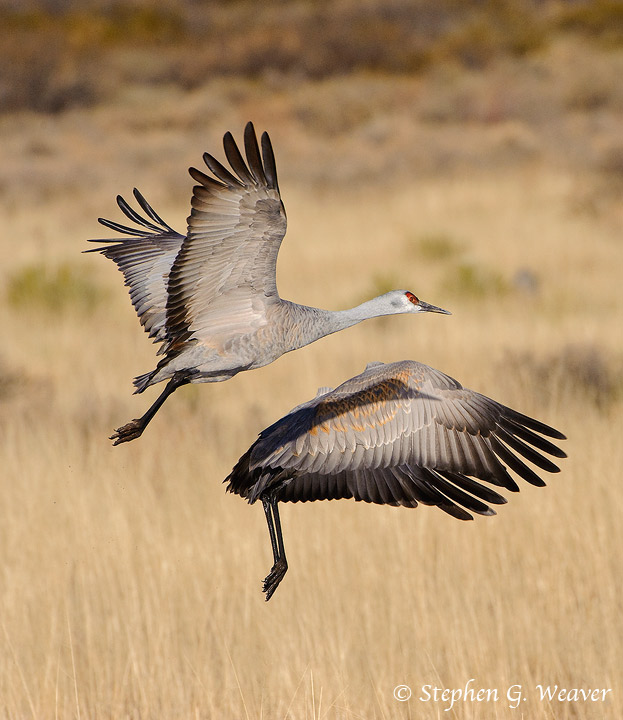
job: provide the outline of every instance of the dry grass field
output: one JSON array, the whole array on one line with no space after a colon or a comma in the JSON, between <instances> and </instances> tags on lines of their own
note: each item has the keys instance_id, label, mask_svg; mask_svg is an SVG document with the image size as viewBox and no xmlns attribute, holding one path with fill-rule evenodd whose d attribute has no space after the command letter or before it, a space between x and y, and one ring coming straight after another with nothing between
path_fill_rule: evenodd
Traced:
<instances>
[{"instance_id":1,"label":"dry grass field","mask_svg":"<svg viewBox=\"0 0 623 720\"><path fill-rule=\"evenodd\" d=\"M304 80L215 78L191 89L127 84L106 101L49 115L25 109L0 116L0 318L5 338L0 353L0 718L148 719L229 718L337 719L448 718L613 719L623 717L623 499L621 488L623 405L623 207L621 52L566 39L527 59L505 59L478 73L441 64L417 77L367 74ZM230 128L238 138L247 119L271 132L290 226L277 269L282 297L337 310L395 286L452 311L453 316L398 317L367 322L221 385L182 388L170 399L140 440L113 449L107 437L112 429L143 412L159 390L132 397L131 378L154 367L154 348L139 327L114 264L98 256L80 254L88 237L108 236L95 218L120 219L113 197L137 185L167 222L183 230L192 182L184 172L206 149L219 155L222 133ZM471 387L565 431L568 459L544 489L524 486L495 517L462 524L434 508L394 509L345 501L281 507L290 571L272 600L265 604L260 584L273 562L263 512L224 492L223 479L262 428L325 385L337 385L373 360L392 361L411 357L439 368ZM542 699L540 687L609 690L605 699ZM472 690L489 689L489 701L432 699L433 688L461 690L471 680ZM397 685L410 686L411 700L395 700Z\"/></svg>"}]
</instances>

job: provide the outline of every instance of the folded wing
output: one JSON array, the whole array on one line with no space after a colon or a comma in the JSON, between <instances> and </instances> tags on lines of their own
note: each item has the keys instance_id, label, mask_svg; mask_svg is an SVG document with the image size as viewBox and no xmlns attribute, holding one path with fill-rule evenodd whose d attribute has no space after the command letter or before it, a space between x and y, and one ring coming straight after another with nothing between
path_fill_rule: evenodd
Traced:
<instances>
[{"instance_id":1,"label":"folded wing","mask_svg":"<svg viewBox=\"0 0 623 720\"><path fill-rule=\"evenodd\" d=\"M229 475L229 489L253 501L270 488L277 489L280 501L296 501L347 498L382 504L416 506L419 502L437 506L458 518L471 519L471 513L493 514L489 504L505 503L504 497L478 480L512 491L519 489L509 470L533 485L545 484L527 462L550 473L560 470L547 456L565 457L565 453L546 438L564 439L563 435L554 429L475 392L465 389L449 376L419 363L409 361L372 367L324 396L318 397L290 413L265 431Z\"/></svg>"}]
</instances>

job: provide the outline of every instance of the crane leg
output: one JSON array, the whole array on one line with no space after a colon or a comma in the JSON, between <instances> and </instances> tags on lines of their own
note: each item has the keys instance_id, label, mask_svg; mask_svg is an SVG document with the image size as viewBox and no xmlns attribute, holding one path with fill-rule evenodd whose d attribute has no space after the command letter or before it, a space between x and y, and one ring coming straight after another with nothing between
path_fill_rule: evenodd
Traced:
<instances>
[{"instance_id":1,"label":"crane leg","mask_svg":"<svg viewBox=\"0 0 623 720\"><path fill-rule=\"evenodd\" d=\"M278 506L278 502L274 496L272 495L262 498L264 510L266 516L273 554L274 563L269 573L263 583L263 590L266 595L266 602L270 599L285 575L288 568L285 552L281 528Z\"/></svg>"},{"instance_id":2,"label":"crane leg","mask_svg":"<svg viewBox=\"0 0 623 720\"><path fill-rule=\"evenodd\" d=\"M123 426L117 429L110 439L114 441L113 446L139 438L146 427L166 400L177 388L190 382L190 378L186 375L179 375L175 374L169 381L160 395L143 416L139 419L135 419Z\"/></svg>"}]
</instances>

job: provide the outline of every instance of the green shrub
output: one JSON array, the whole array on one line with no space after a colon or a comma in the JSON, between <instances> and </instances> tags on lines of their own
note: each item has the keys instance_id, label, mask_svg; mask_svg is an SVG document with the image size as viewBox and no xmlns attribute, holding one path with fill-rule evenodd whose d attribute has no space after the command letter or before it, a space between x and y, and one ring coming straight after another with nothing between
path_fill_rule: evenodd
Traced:
<instances>
[{"instance_id":1,"label":"green shrub","mask_svg":"<svg viewBox=\"0 0 623 720\"><path fill-rule=\"evenodd\" d=\"M458 242L448 235L441 233L433 233L421 236L414 241L414 249L418 257L423 260L441 261L448 260L455 257L461 252L462 248Z\"/></svg>"},{"instance_id":2,"label":"green shrub","mask_svg":"<svg viewBox=\"0 0 623 720\"><path fill-rule=\"evenodd\" d=\"M84 270L68 264L64 264L54 269L48 267L42 263L24 266L10 277L7 286L7 300L10 306L18 310L31 309L53 313L60 313L73 310L91 312L105 299L105 292L86 276Z\"/></svg>"},{"instance_id":3,"label":"green shrub","mask_svg":"<svg viewBox=\"0 0 623 720\"><path fill-rule=\"evenodd\" d=\"M446 279L445 286L447 292L464 297L478 299L488 297L499 297L509 293L510 285L500 273L483 266L466 263L461 263L454 268Z\"/></svg>"}]
</instances>

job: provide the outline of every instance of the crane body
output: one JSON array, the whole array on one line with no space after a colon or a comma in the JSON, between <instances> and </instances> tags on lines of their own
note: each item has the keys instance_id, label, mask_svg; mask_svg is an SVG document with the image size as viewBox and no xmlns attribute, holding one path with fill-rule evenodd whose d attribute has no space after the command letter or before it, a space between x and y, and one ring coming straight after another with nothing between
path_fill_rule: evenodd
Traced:
<instances>
[{"instance_id":1,"label":"crane body","mask_svg":"<svg viewBox=\"0 0 623 720\"><path fill-rule=\"evenodd\" d=\"M420 300L408 290L394 290L348 310L330 311L289 302L278 295L276 280L276 265L279 249L287 227L286 214L279 192L273 148L267 133L262 133L260 150L252 123L247 123L244 133L245 161L231 133L224 135L223 145L231 171L206 152L203 157L212 176L192 167L189 171L195 182L185 236L173 230L154 210L136 188L133 194L143 215L119 195L116 202L133 227L100 218L100 223L125 237L93 240L103 245L87 252L100 252L115 262L122 273L141 324L152 339L161 345L157 353L162 356L155 369L134 378L136 393L167 380L164 390L143 416L119 428L112 437L115 445L138 438L170 394L183 384L226 381L240 372L265 366L285 354L370 318L393 314L427 312L450 313Z\"/></svg>"},{"instance_id":2,"label":"crane body","mask_svg":"<svg viewBox=\"0 0 623 720\"><path fill-rule=\"evenodd\" d=\"M263 584L268 601L285 575L287 565L277 503L352 498L359 501L415 508L419 503L435 506L458 519L471 520L474 514L493 515L493 505L506 503L505 497L491 487L517 492L520 488L509 471L534 486L544 486L543 480L530 465L554 474L560 469L548 456L564 458L567 454L547 438L566 439L560 431L467 388L446 374L413 360L388 364L371 362L361 374L299 406L259 434L258 439L240 459L226 480L228 490L254 503L260 499L265 511L273 552L274 565Z\"/></svg>"}]
</instances>

